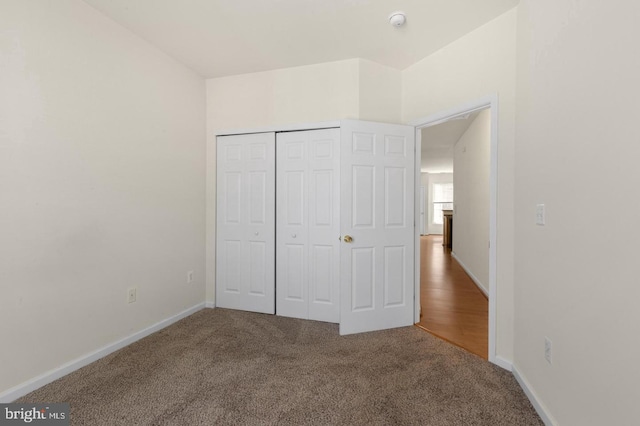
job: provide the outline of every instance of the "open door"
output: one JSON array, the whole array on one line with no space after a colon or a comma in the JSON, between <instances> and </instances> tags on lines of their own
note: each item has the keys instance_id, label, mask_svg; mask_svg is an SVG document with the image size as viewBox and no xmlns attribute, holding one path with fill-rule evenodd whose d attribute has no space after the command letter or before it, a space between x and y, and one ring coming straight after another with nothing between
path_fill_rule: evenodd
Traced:
<instances>
[{"instance_id":1,"label":"open door","mask_svg":"<svg viewBox=\"0 0 640 426\"><path fill-rule=\"evenodd\" d=\"M412 325L414 317L414 233L415 221L414 196L415 136L413 127L360 121L344 120L341 124L341 200L340 215L342 244L341 249L341 300L340 335Z\"/></svg>"}]
</instances>

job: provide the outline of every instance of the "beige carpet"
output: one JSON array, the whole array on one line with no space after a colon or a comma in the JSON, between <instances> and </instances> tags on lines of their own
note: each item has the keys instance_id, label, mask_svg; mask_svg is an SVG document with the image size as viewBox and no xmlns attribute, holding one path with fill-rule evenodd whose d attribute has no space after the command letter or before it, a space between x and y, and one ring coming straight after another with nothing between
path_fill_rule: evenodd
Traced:
<instances>
[{"instance_id":1,"label":"beige carpet","mask_svg":"<svg viewBox=\"0 0 640 426\"><path fill-rule=\"evenodd\" d=\"M337 325L221 309L206 309L21 398L22 402L70 402L73 425L188 425L221 424L252 425L356 425L541 425L541 421L511 374L475 356L436 338L415 327L340 337Z\"/></svg>"}]
</instances>

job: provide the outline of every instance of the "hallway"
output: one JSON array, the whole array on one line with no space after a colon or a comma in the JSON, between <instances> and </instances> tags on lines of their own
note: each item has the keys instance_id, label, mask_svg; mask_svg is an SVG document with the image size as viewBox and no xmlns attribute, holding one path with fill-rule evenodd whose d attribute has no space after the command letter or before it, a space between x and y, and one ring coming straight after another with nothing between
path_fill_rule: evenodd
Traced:
<instances>
[{"instance_id":1,"label":"hallway","mask_svg":"<svg viewBox=\"0 0 640 426\"><path fill-rule=\"evenodd\" d=\"M488 300L458 263L451 255L451 249L443 248L441 235L421 236L421 319L417 325L431 333L486 359L488 358Z\"/></svg>"}]
</instances>

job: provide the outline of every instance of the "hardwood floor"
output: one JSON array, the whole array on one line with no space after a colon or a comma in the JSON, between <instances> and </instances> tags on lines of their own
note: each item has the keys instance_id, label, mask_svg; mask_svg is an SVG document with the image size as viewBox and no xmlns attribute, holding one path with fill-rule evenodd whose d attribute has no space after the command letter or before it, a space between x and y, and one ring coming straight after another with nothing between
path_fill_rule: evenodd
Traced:
<instances>
[{"instance_id":1,"label":"hardwood floor","mask_svg":"<svg viewBox=\"0 0 640 426\"><path fill-rule=\"evenodd\" d=\"M451 249L442 247L442 236L438 235L421 236L421 300L422 316L418 326L485 359L488 359L488 300L458 263L451 255Z\"/></svg>"}]
</instances>

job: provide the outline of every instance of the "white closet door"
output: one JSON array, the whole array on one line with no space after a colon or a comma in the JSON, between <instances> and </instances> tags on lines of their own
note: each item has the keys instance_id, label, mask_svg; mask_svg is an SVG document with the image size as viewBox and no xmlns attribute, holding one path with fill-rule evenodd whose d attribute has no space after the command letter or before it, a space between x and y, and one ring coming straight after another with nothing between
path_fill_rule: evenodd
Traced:
<instances>
[{"instance_id":1,"label":"white closet door","mask_svg":"<svg viewBox=\"0 0 640 426\"><path fill-rule=\"evenodd\" d=\"M414 127L346 120L341 122L341 230L343 242L341 246L341 305L340 334L346 334L412 325L414 316L414 174L415 140Z\"/></svg>"},{"instance_id":2,"label":"white closet door","mask_svg":"<svg viewBox=\"0 0 640 426\"><path fill-rule=\"evenodd\" d=\"M339 128L307 131L282 133L277 134L277 217L276 260L277 310L278 315L332 322L339 322L339 260L339 161Z\"/></svg>"},{"instance_id":3,"label":"white closet door","mask_svg":"<svg viewBox=\"0 0 640 426\"><path fill-rule=\"evenodd\" d=\"M217 207L216 250L216 306L272 314L275 310L275 133L255 134L217 137Z\"/></svg>"},{"instance_id":4,"label":"white closet door","mask_svg":"<svg viewBox=\"0 0 640 426\"><path fill-rule=\"evenodd\" d=\"M340 318L340 182L340 129L335 129L310 131L309 150L309 230L309 319L338 323Z\"/></svg>"},{"instance_id":5,"label":"white closet door","mask_svg":"<svg viewBox=\"0 0 640 426\"><path fill-rule=\"evenodd\" d=\"M305 131L277 134L276 185L277 189L276 216L276 268L277 304L276 311L278 315L305 319L308 318L308 196L307 184L308 135Z\"/></svg>"}]
</instances>

